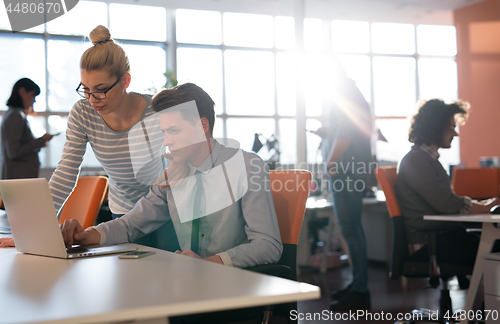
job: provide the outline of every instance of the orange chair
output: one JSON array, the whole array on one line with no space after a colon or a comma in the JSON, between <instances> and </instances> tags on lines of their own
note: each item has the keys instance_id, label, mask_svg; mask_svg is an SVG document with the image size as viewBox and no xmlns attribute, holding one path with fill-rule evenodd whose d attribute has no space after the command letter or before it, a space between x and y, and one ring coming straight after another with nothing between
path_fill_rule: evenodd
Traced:
<instances>
[{"instance_id":1,"label":"orange chair","mask_svg":"<svg viewBox=\"0 0 500 324\"><path fill-rule=\"evenodd\" d=\"M397 171L396 167L380 167L376 169L376 176L382 190L386 198L386 202L390 216L391 217L396 217L402 215L396 196L395 191L395 187L397 179Z\"/></svg>"},{"instance_id":2,"label":"orange chair","mask_svg":"<svg viewBox=\"0 0 500 324\"><path fill-rule=\"evenodd\" d=\"M455 193L460 196L468 196L474 199L485 199L493 197L500 197L500 168L454 168L452 176L452 187Z\"/></svg>"},{"instance_id":3,"label":"orange chair","mask_svg":"<svg viewBox=\"0 0 500 324\"><path fill-rule=\"evenodd\" d=\"M436 256L438 231L425 231L427 239L427 247L421 249L410 256L408 242L406 236L406 229L404 220L397 199L395 192L395 187L397 179L397 171L396 167L378 167L375 172L378 182L385 195L392 226L392 241L390 271L389 275L391 279L397 279L401 276L413 278L429 278L430 285L434 288L438 288L441 278L442 284L439 315L445 314L447 310L452 310L451 298L447 286L447 280L454 276L464 276L472 274L472 267L455 264L443 263L438 263ZM412 312L419 312L417 309Z\"/></svg>"},{"instance_id":4,"label":"orange chair","mask_svg":"<svg viewBox=\"0 0 500 324\"><path fill-rule=\"evenodd\" d=\"M108 178L103 176L87 176L78 178L75 188L65 203L60 215L59 221L61 225L65 220L74 218L77 219L84 229L94 225L108 186Z\"/></svg>"},{"instance_id":5,"label":"orange chair","mask_svg":"<svg viewBox=\"0 0 500 324\"><path fill-rule=\"evenodd\" d=\"M292 280L297 280L296 264L297 248L298 240L306 209L306 203L309 193L312 175L308 170L270 170L270 187L280 230L281 239L283 244L283 252L281 258L277 264L261 265L247 268L247 270L273 275ZM271 314L273 314L273 321L278 316L289 323L293 323L289 315L291 310L296 309L297 303L277 305L274 310L268 309L265 311L263 323L268 323Z\"/></svg>"},{"instance_id":6,"label":"orange chair","mask_svg":"<svg viewBox=\"0 0 500 324\"><path fill-rule=\"evenodd\" d=\"M386 204L391 218L392 228L392 239L391 260L389 277L392 279L398 279L401 275L402 269L402 265L408 257L408 245L406 237L404 221L397 199L395 192L395 187L397 179L397 167L380 167L375 170L376 177L383 192L386 198Z\"/></svg>"},{"instance_id":7,"label":"orange chair","mask_svg":"<svg viewBox=\"0 0 500 324\"><path fill-rule=\"evenodd\" d=\"M309 195L309 190L312 176L311 172L304 170L272 170L270 173L270 184L279 225L282 242L287 251L283 251L282 259L289 258L287 265L292 265L292 274L290 279L296 280L296 250L301 229L306 209L306 202Z\"/></svg>"}]
</instances>

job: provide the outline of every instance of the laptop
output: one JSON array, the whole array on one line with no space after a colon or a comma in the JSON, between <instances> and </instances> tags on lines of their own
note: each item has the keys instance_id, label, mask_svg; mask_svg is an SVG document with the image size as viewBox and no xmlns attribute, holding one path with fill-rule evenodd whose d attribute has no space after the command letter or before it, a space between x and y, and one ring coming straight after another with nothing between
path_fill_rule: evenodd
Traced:
<instances>
[{"instance_id":1,"label":"laptop","mask_svg":"<svg viewBox=\"0 0 500 324\"><path fill-rule=\"evenodd\" d=\"M122 253L137 250L137 248L120 246L101 246L97 245L81 247L77 245L70 249L66 249L56 214L54 205L47 180L43 178L30 179L0 180L0 190L4 203L10 227L16 246L18 252L37 255L60 258L76 258L108 254Z\"/></svg>"}]
</instances>

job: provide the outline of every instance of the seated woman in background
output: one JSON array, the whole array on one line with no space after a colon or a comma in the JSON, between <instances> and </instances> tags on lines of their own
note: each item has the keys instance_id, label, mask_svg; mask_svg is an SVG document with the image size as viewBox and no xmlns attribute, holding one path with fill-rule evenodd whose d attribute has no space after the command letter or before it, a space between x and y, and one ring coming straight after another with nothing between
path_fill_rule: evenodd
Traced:
<instances>
[{"instance_id":1,"label":"seated woman in background","mask_svg":"<svg viewBox=\"0 0 500 324\"><path fill-rule=\"evenodd\" d=\"M468 112L468 104L460 101L446 105L442 100L434 99L424 103L412 120L408 140L415 144L398 165L398 173L396 187L396 195L406 224L408 242L418 250L424 246L426 241L423 230L444 230L438 236L438 245L437 257L439 262L447 262L465 265L474 265L480 239L475 235L467 232L460 223L450 222L427 221L423 219L423 215L450 214L470 214L489 213L491 207L498 204L498 198L493 199L485 204L474 201L470 197L456 195L452 190L449 176L439 161L438 148L449 149L453 138L459 134L455 131L457 122L465 122Z\"/></svg>"}]
</instances>

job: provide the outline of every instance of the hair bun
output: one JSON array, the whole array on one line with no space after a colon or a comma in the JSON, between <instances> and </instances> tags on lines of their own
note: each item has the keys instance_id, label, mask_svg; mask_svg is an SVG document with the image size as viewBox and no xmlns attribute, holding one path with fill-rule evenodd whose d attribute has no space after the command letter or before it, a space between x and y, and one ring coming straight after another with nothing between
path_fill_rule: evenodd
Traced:
<instances>
[{"instance_id":1,"label":"hair bun","mask_svg":"<svg viewBox=\"0 0 500 324\"><path fill-rule=\"evenodd\" d=\"M91 33L89 35L91 42L95 45L103 44L111 40L111 35L109 31L105 26L99 25L97 27L93 29Z\"/></svg>"}]
</instances>

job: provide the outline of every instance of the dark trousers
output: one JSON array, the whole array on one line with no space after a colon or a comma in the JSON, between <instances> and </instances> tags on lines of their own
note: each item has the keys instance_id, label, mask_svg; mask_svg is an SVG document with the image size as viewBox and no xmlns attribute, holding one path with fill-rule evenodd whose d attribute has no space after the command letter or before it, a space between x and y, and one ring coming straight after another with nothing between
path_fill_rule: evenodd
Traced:
<instances>
[{"instance_id":1,"label":"dark trousers","mask_svg":"<svg viewBox=\"0 0 500 324\"><path fill-rule=\"evenodd\" d=\"M436 256L439 263L450 263L469 266L474 266L475 261L480 239L480 233L469 233L464 229L456 229L448 231L439 234L437 238L437 247Z\"/></svg>"},{"instance_id":2,"label":"dark trousers","mask_svg":"<svg viewBox=\"0 0 500 324\"><path fill-rule=\"evenodd\" d=\"M452 263L474 267L480 240L481 232L468 232L464 229L454 229L439 234L437 240L438 251L436 251L438 263ZM500 240L497 240L494 245L491 252L500 252Z\"/></svg>"},{"instance_id":3,"label":"dark trousers","mask_svg":"<svg viewBox=\"0 0 500 324\"><path fill-rule=\"evenodd\" d=\"M343 237L348 245L350 257L352 262L352 276L353 274L352 287L352 291L363 293L368 291L368 272L367 249L365 235L362 226L361 218L362 214L362 199L365 191L357 190L355 184L357 184L359 189L364 187L366 183L366 175L350 174L340 174L333 177L329 177L329 188L332 194L334 213Z\"/></svg>"}]
</instances>

